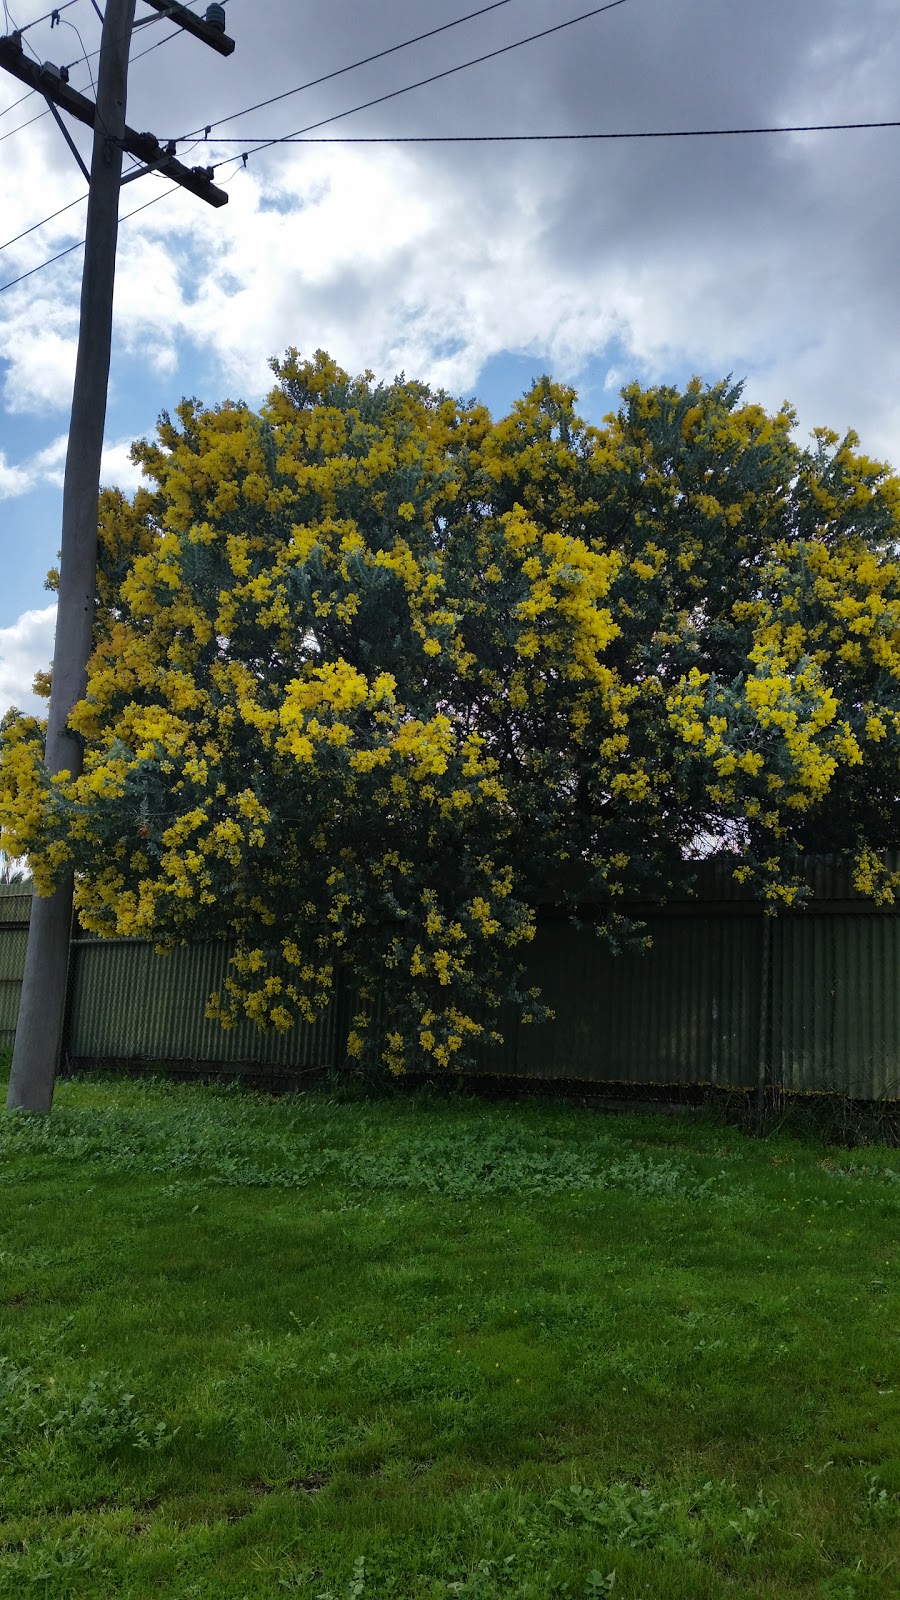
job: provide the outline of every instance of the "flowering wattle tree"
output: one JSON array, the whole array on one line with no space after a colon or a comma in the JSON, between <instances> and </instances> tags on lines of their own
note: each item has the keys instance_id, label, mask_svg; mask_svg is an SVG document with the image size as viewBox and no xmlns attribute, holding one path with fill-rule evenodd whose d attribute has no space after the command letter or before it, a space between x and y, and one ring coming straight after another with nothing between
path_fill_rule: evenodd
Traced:
<instances>
[{"instance_id":1,"label":"flowering wattle tree","mask_svg":"<svg viewBox=\"0 0 900 1600\"><path fill-rule=\"evenodd\" d=\"M752 878L774 902L799 895L798 853L819 847L853 856L861 888L892 894L878 852L899 842L900 662L900 482L846 441L824 432L799 450L787 408L774 416L743 402L738 385L624 391L621 410L596 429L578 419L573 391L542 379L503 421L414 383L351 379L323 354L306 363L289 351L266 407L182 405L137 452L150 486L133 497L104 493L95 645L86 697L71 720L86 744L83 775L47 777L36 720L8 718L2 741L0 845L28 858L39 893L72 864L81 921L102 935L143 935L163 944L228 933L238 941L228 981L209 1007L226 1025L241 1013L282 1028L327 1006L339 967L352 972L359 998L348 1053L375 1053L395 1071L414 1061L461 1064L511 1000L539 1014L539 999L522 992L522 956L539 898L602 899L611 938L628 925L617 907L685 880L703 839L731 849L736 876Z\"/></svg>"}]
</instances>

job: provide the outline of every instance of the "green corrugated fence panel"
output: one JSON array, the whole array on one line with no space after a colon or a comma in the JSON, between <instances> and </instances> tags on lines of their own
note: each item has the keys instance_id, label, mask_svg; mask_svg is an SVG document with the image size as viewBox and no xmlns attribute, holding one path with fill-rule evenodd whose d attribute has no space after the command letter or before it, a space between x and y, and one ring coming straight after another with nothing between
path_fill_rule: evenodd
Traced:
<instances>
[{"instance_id":1,"label":"green corrugated fence panel","mask_svg":"<svg viewBox=\"0 0 900 1600\"><path fill-rule=\"evenodd\" d=\"M27 925L8 927L0 926L0 1049L9 1049L13 1046L20 998L21 984L27 941ZM0 922L18 920L5 917L9 897L5 896L0 902Z\"/></svg>"},{"instance_id":2,"label":"green corrugated fence panel","mask_svg":"<svg viewBox=\"0 0 900 1600\"><path fill-rule=\"evenodd\" d=\"M337 1058L346 1011L340 994L314 1026L297 1026L283 1033L259 1030L248 1020L227 1031L204 1017L208 994L223 987L232 947L225 943L190 944L161 955L149 944L127 941L85 941L75 944L66 1047L71 1058L110 1059L184 1060L227 1064L254 1063L278 1070L302 1070L333 1063Z\"/></svg>"},{"instance_id":3,"label":"green corrugated fence panel","mask_svg":"<svg viewBox=\"0 0 900 1600\"><path fill-rule=\"evenodd\" d=\"M9 1049L13 1046L20 999L20 985L18 981L0 979L0 1049Z\"/></svg>"},{"instance_id":4,"label":"green corrugated fence panel","mask_svg":"<svg viewBox=\"0 0 900 1600\"><path fill-rule=\"evenodd\" d=\"M668 903L673 908L691 905L702 911L706 903L744 904L751 913L754 908L755 892L751 886L739 883L734 877L735 857L717 856L700 860L691 864L692 886L690 890L675 889L669 894ZM816 901L846 901L864 903L867 897L853 887L852 868L845 861L832 858L811 856L803 859L801 869L810 893ZM562 902L563 894L554 892L554 887L577 893L580 869L573 867L567 879L561 884L546 883L540 898L542 903L549 905ZM883 852L881 858L889 871L900 871L900 851ZM647 906L648 914L653 915L653 906Z\"/></svg>"},{"instance_id":5,"label":"green corrugated fence panel","mask_svg":"<svg viewBox=\"0 0 900 1600\"><path fill-rule=\"evenodd\" d=\"M894 915L832 912L779 919L773 923L773 999L772 1078L789 1091L824 1091L865 1099L900 1099L900 917Z\"/></svg>"},{"instance_id":6,"label":"green corrugated fence panel","mask_svg":"<svg viewBox=\"0 0 900 1600\"><path fill-rule=\"evenodd\" d=\"M845 861L827 857L810 856L803 859L802 872L813 902L865 902L866 896L853 887L851 866ZM748 886L740 884L734 878L734 859L725 856L707 858L696 863L694 901L754 902L754 891ZM900 871L900 851L883 852L881 859L890 872ZM687 897L675 892L671 898L673 903L684 903ZM890 907L885 907L887 915L896 914Z\"/></svg>"},{"instance_id":7,"label":"green corrugated fence panel","mask_svg":"<svg viewBox=\"0 0 900 1600\"><path fill-rule=\"evenodd\" d=\"M747 1088L755 1085L760 1051L762 916L732 879L730 862L701 863L702 903L675 902L646 916L654 947L613 957L589 928L577 930L565 920L541 919L528 956L531 982L540 984L556 1018L544 1025L524 1025L508 1010L503 1017L504 1045L481 1051L478 1071L599 1083L712 1083ZM847 870L822 861L808 864L820 908L771 920L771 984L768 1039L770 1078L791 1091L843 1093L861 1098L900 1097L900 911L875 907L854 893ZM334 1004L314 1027L298 1027L285 1034L260 1032L248 1021L226 1032L204 1018L207 995L222 985L232 947L224 943L187 945L164 957L143 942L87 940L74 944L66 1048L72 1058L255 1064L263 1070L288 1072L341 1062L348 1011L348 983L340 983ZM12 1044L32 896L12 886L0 889L0 967L0 1047Z\"/></svg>"},{"instance_id":8,"label":"green corrugated fence panel","mask_svg":"<svg viewBox=\"0 0 900 1600\"><path fill-rule=\"evenodd\" d=\"M10 923L27 925L30 918L32 896L30 891L24 892L18 885L0 885L0 925Z\"/></svg>"},{"instance_id":9,"label":"green corrugated fence panel","mask_svg":"<svg viewBox=\"0 0 900 1600\"><path fill-rule=\"evenodd\" d=\"M511 1004L507 1004L500 1008L499 1014L490 1019L490 1026L503 1034L503 1041L500 1045L482 1040L476 1045L474 1066L471 1070L474 1075L484 1074L514 1076L523 1072L520 1062L521 1041L528 1028L521 1023L519 1009Z\"/></svg>"},{"instance_id":10,"label":"green corrugated fence panel","mask_svg":"<svg viewBox=\"0 0 900 1600\"><path fill-rule=\"evenodd\" d=\"M27 926L11 928L0 928L0 982L21 981L24 965L28 934Z\"/></svg>"},{"instance_id":11,"label":"green corrugated fence panel","mask_svg":"<svg viewBox=\"0 0 900 1600\"><path fill-rule=\"evenodd\" d=\"M76 1057L136 1057L233 1064L255 1063L279 1070L300 1070L331 1063L342 1018L339 1005L334 1003L314 1027L299 1026L284 1033L259 1031L248 1019L228 1031L205 1019L205 1004L210 991L222 988L232 948L225 944L198 944L178 948L165 957L146 944L78 945L78 966L67 1046L69 1054Z\"/></svg>"},{"instance_id":12,"label":"green corrugated fence panel","mask_svg":"<svg viewBox=\"0 0 900 1600\"><path fill-rule=\"evenodd\" d=\"M556 1015L552 1021L520 1028L518 1073L541 1078L573 1078L581 1081L655 1084L710 1083L747 1087L755 1081L758 1050L762 918L669 916L651 919L652 949L613 955L593 931L576 929L564 921L539 924L531 955L530 971Z\"/></svg>"}]
</instances>

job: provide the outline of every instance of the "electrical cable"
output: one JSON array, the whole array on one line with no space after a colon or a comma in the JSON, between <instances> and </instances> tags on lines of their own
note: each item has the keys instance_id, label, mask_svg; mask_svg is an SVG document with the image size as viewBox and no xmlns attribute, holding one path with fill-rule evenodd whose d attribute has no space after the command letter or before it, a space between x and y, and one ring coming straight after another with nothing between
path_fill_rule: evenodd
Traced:
<instances>
[{"instance_id":1,"label":"electrical cable","mask_svg":"<svg viewBox=\"0 0 900 1600\"><path fill-rule=\"evenodd\" d=\"M49 109L45 109L29 119L24 123L18 125L0 136L0 142L2 142L28 127L38 120L50 114ZM37 90L31 90L28 95L39 93Z\"/></svg>"},{"instance_id":2,"label":"electrical cable","mask_svg":"<svg viewBox=\"0 0 900 1600\"><path fill-rule=\"evenodd\" d=\"M242 155L231 159L235 164L235 170L226 177L217 179L218 187L223 188L229 185L242 169L246 168L246 161L244 161ZM228 165L227 161L220 165Z\"/></svg>"},{"instance_id":3,"label":"electrical cable","mask_svg":"<svg viewBox=\"0 0 900 1600\"><path fill-rule=\"evenodd\" d=\"M293 140L300 143L319 144L360 144L558 142L673 139L866 130L900 128L899 120L715 129L669 130L638 132L602 132L563 134L490 135L436 135L385 137L354 137ZM0 294L84 245L82 240L0 287ZM123 216L119 221L124 221L175 191L180 185L175 185L150 201ZM250 152L243 152L237 157L225 158L218 166L240 163L246 165L245 157ZM24 232L31 232L44 224L38 223ZM291 142L283 139L272 143ZM70 206L81 202L73 201Z\"/></svg>"},{"instance_id":4,"label":"electrical cable","mask_svg":"<svg viewBox=\"0 0 900 1600\"><path fill-rule=\"evenodd\" d=\"M60 13L77 3L77 0L66 0L63 4L56 6L50 11L20 27L14 25L14 32L21 34L44 21L55 19L59 19ZM7 19L11 20L6 4L4 2L4 12Z\"/></svg>"},{"instance_id":5,"label":"electrical cable","mask_svg":"<svg viewBox=\"0 0 900 1600\"><path fill-rule=\"evenodd\" d=\"M206 126L206 132L213 128L238 119L253 112L330 81L352 71L403 50L413 45L438 35L508 4L511 0L494 0L492 3L391 46L276 95L236 113L215 120ZM182 138L191 138L205 130L196 128Z\"/></svg>"},{"instance_id":6,"label":"electrical cable","mask_svg":"<svg viewBox=\"0 0 900 1600\"><path fill-rule=\"evenodd\" d=\"M4 292L29 278L50 265L79 249L83 247L87 240L82 239L35 267L20 275L16 278L0 286L0 293ZM123 214L119 219L120 224L176 192L182 185L175 184L165 191L127 213Z\"/></svg>"},{"instance_id":7,"label":"electrical cable","mask_svg":"<svg viewBox=\"0 0 900 1600\"><path fill-rule=\"evenodd\" d=\"M627 0L608 0L604 5L426 78L319 121L290 135L261 139L238 158L245 167L249 155L282 144L300 143L321 144L494 143L542 143L724 137L891 128L900 126L898 121L880 121L707 129L628 131L546 134L358 136L307 138L318 128L450 76L621 6ZM212 128L323 82L324 77L301 86L182 136L180 142L193 138L195 143L235 144L245 142L234 138L209 139ZM497 8L508 0L495 0L492 4L440 27L327 75L334 77ZM78 243L0 288L0 293L80 247ZM124 216L123 221L165 196L160 196ZM11 244L44 224L38 222L7 244ZM211 170L231 164L236 158L225 158ZM43 221L51 221L60 211ZM77 200L60 210L69 209Z\"/></svg>"},{"instance_id":8,"label":"electrical cable","mask_svg":"<svg viewBox=\"0 0 900 1600\"><path fill-rule=\"evenodd\" d=\"M133 65L145 56L175 38L182 36L183 30L177 26L173 31L151 45L131 57L130 65ZM0 136L0 142L23 130L50 113L46 108L31 118ZM83 62L87 64L100 55L100 48L85 54L70 63L66 64L66 70L71 71ZM27 93L1 111L0 116L3 116L40 91L30 89ZM148 24L169 20L161 13L148 20ZM222 4L228 4L230 0L222 0ZM93 77L91 73L91 87L93 87ZM73 5L77 0L69 0Z\"/></svg>"},{"instance_id":9,"label":"electrical cable","mask_svg":"<svg viewBox=\"0 0 900 1600\"><path fill-rule=\"evenodd\" d=\"M607 0L604 4L563 22L497 48L480 56L433 74L397 90L391 91L339 113L321 119L286 136L262 140L247 150L249 155L281 143L286 143L363 110L388 102L421 87L440 81L529 44L538 41L625 4L629 0ZM210 142L225 143L225 139Z\"/></svg>"},{"instance_id":10,"label":"electrical cable","mask_svg":"<svg viewBox=\"0 0 900 1600\"><path fill-rule=\"evenodd\" d=\"M512 0L494 0L490 4L368 56L248 107L241 111L219 119L182 136L180 142L193 138L227 122L233 122L241 117L317 86L456 27L508 4ZM157 48L182 31L177 28L174 33L168 35L132 58L133 63ZM67 65L67 71L99 54L95 50L90 57L86 55ZM0 113L4 115L37 91L31 91ZM4 135L0 139L9 137L17 128ZM165 20L160 13L156 20ZM31 123L24 123L19 128L27 127ZM617 4L625 0L616 0ZM40 116L48 114L43 111Z\"/></svg>"},{"instance_id":11,"label":"electrical cable","mask_svg":"<svg viewBox=\"0 0 900 1600\"><path fill-rule=\"evenodd\" d=\"M4 250L45 225L67 211L87 200L89 192L85 190L85 193L61 207L49 216L27 228L17 235L0 245L0 251Z\"/></svg>"},{"instance_id":12,"label":"electrical cable","mask_svg":"<svg viewBox=\"0 0 900 1600\"><path fill-rule=\"evenodd\" d=\"M79 30L75 24L68 21L68 19L61 20L61 24L70 28L75 32L83 53L81 60L87 65L90 78L91 88L95 98L97 93L95 80L90 63L91 58L85 51L84 43Z\"/></svg>"},{"instance_id":13,"label":"electrical cable","mask_svg":"<svg viewBox=\"0 0 900 1600\"><path fill-rule=\"evenodd\" d=\"M495 10L511 2L511 0L492 0L491 4L481 7L474 11L420 34L340 68L263 101L250 106L241 111L216 120L181 136L176 142L181 144L186 140L194 140L196 144L203 141L196 135L202 135L208 139L210 131L215 127L234 121L247 114L314 87L409 47L417 43L442 33ZM27 127L49 113L45 110L39 113L35 117L0 136L0 142ZM135 62L159 47L182 30L178 29L133 57L131 61ZM81 60L87 61L88 57L84 56L77 61L69 64L68 71L80 64ZM612 0L613 5L623 4L626 0ZM13 104L17 105L30 96L26 95ZM612 7L604 6L600 10L610 9ZM507 49L517 47L514 45L503 48ZM97 55L100 51L95 51L91 55ZM450 69L454 71L462 70L461 68ZM29 95L36 92L29 90ZM12 105L5 110L12 110ZM411 88L420 86L412 84ZM577 17L574 21L583 20ZM0 116L6 113L0 111ZM340 115L352 114L347 112ZM564 27L572 24L566 23ZM229 0L223 0L227 4Z\"/></svg>"},{"instance_id":14,"label":"electrical cable","mask_svg":"<svg viewBox=\"0 0 900 1600\"><path fill-rule=\"evenodd\" d=\"M17 24L9 11L8 6L4 0L4 10L7 22L12 24L14 36L16 33L20 35L27 30L18 28ZM27 38L24 42L24 46L36 61L40 59ZM69 3L75 3L75 0L69 0ZM36 24L33 23L26 26L30 27Z\"/></svg>"},{"instance_id":15,"label":"electrical cable","mask_svg":"<svg viewBox=\"0 0 900 1600\"><path fill-rule=\"evenodd\" d=\"M49 109L44 109L28 120L3 134L0 134L0 143L30 126L35 122L50 114ZM133 65L144 56L182 34L182 29L177 29L146 49L134 55L131 59L131 65ZM99 50L90 53L90 57L84 56L69 65L68 70L99 55ZM40 92L36 90L29 90L27 94L5 110L12 110L15 106L20 104L24 100ZM91 86L93 86L93 77L91 73ZM86 89L89 85L85 84L82 88ZM159 20L164 20L161 14ZM0 111L0 116L6 113Z\"/></svg>"},{"instance_id":16,"label":"electrical cable","mask_svg":"<svg viewBox=\"0 0 900 1600\"><path fill-rule=\"evenodd\" d=\"M430 30L394 45L374 54L336 70L317 79L250 107L244 112L238 113L231 117L219 119L219 123L208 124L190 134L186 134L178 142L183 143L187 140L193 140L188 149L192 149L209 137L212 127L231 121L254 110L260 109L279 100L293 95L313 86L344 74L386 56L407 48L412 45L461 25L466 22L495 10L509 3L511 0L494 0L489 4ZM176 33L181 33L179 28L175 32L166 36L132 58L133 63L174 37ZM34 122L49 113L45 109L35 117L0 136L0 142ZM40 227L41 222L24 231L31 232ZM29 95L23 96L22 100L26 99L37 91L29 91ZM54 213L52 217L47 218L43 221L51 221L58 213ZM75 62L70 64L69 70L80 63ZM615 4L621 4L624 0L615 0ZM81 59L87 61L89 57L85 55ZM12 240L7 243L13 243L18 241ZM0 245L0 250L7 247ZM99 54L99 50L91 54ZM223 0L226 5L229 0ZM203 136L198 138L195 134ZM17 239L24 236L20 234ZM20 104L21 100L14 103ZM162 20L161 14L158 20ZM74 4L74 0L69 1Z\"/></svg>"},{"instance_id":17,"label":"electrical cable","mask_svg":"<svg viewBox=\"0 0 900 1600\"><path fill-rule=\"evenodd\" d=\"M85 239L68 247L34 268L24 273L0 287L0 293L17 285L44 268L54 263L85 245Z\"/></svg>"},{"instance_id":18,"label":"electrical cable","mask_svg":"<svg viewBox=\"0 0 900 1600\"><path fill-rule=\"evenodd\" d=\"M258 148L265 149L278 144L341 145L359 144L363 145L493 143L538 143L677 139L889 129L900 128L900 119L892 120L703 129L550 133L441 135L329 136L318 138L294 135L264 141ZM243 144L243 139L223 138L213 141L217 144ZM222 164L234 158L225 158Z\"/></svg>"},{"instance_id":19,"label":"electrical cable","mask_svg":"<svg viewBox=\"0 0 900 1600\"><path fill-rule=\"evenodd\" d=\"M25 101L33 96L37 91L33 89L29 89L25 94L20 97L17 101L13 102L8 106L0 110L0 117L14 109Z\"/></svg>"}]
</instances>

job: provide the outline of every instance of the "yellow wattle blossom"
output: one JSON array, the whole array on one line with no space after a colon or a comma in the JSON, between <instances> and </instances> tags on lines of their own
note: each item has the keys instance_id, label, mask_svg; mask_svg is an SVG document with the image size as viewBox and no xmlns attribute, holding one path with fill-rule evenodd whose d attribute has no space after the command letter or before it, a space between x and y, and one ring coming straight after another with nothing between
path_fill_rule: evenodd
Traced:
<instances>
[{"instance_id":1,"label":"yellow wattle blossom","mask_svg":"<svg viewBox=\"0 0 900 1600\"><path fill-rule=\"evenodd\" d=\"M572 389L542 378L502 420L402 379L387 387L345 374L329 356L286 355L266 406L182 404L136 452L146 479L133 498L103 493L95 644L84 698L69 720L85 747L83 772L47 776L35 719L10 718L0 745L0 843L30 859L40 892L73 867L83 925L103 935L146 937L164 946L213 934L231 939L235 956L209 1007L225 1026L246 1015L263 1027L315 1022L330 1003L342 967L360 984L346 1052L398 1072L420 1062L455 1069L492 1041L504 1005L542 1015L516 959L535 931L534 903L550 893L573 906L583 883L602 898L609 937L641 939L628 925L628 899L661 893L706 840L728 840L737 879L760 887L775 908L794 903L793 855L821 845L852 854L861 893L892 893L880 854L895 839L900 703L900 482L852 439L820 432L809 449L795 443L793 414L746 404L737 385L625 388L619 409L594 428L578 417Z\"/></svg>"}]
</instances>

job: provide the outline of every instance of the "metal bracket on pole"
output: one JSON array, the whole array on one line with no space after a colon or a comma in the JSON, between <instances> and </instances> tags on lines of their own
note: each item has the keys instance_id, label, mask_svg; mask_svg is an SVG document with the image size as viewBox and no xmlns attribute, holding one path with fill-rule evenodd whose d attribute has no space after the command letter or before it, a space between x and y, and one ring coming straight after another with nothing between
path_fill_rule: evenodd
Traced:
<instances>
[{"instance_id":1,"label":"metal bracket on pole","mask_svg":"<svg viewBox=\"0 0 900 1600\"><path fill-rule=\"evenodd\" d=\"M151 172L160 172L163 166L175 153L175 146L172 142L164 148L157 159L147 161L142 165L127 173L120 181L120 188Z\"/></svg>"},{"instance_id":2,"label":"metal bracket on pole","mask_svg":"<svg viewBox=\"0 0 900 1600\"><path fill-rule=\"evenodd\" d=\"M65 124L52 100L45 94L46 103L86 180L90 184L90 173Z\"/></svg>"},{"instance_id":3,"label":"metal bracket on pole","mask_svg":"<svg viewBox=\"0 0 900 1600\"><path fill-rule=\"evenodd\" d=\"M138 167L132 170L122 177L120 184L120 188L154 171L160 171L160 162L153 162Z\"/></svg>"}]
</instances>

